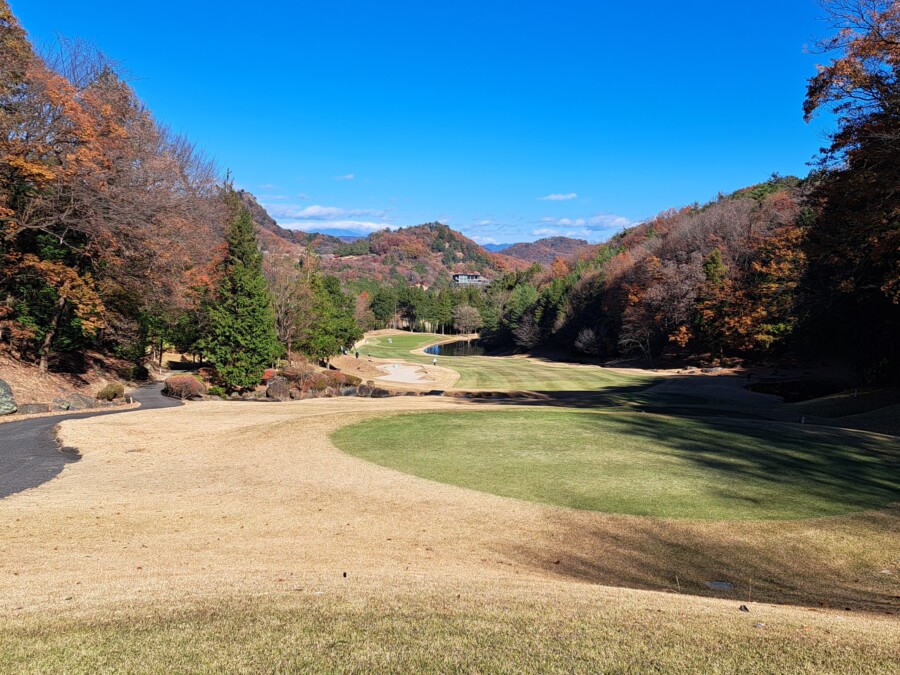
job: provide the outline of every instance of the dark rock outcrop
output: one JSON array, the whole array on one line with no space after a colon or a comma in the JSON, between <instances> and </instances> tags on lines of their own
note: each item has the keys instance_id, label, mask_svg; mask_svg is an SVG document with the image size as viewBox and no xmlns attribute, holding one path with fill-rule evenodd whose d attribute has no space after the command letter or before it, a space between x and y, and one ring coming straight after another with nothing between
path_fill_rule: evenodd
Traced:
<instances>
[{"instance_id":1,"label":"dark rock outcrop","mask_svg":"<svg viewBox=\"0 0 900 675\"><path fill-rule=\"evenodd\" d=\"M284 379L277 378L272 379L266 390L266 396L270 399L277 401L286 401L291 399L291 390L287 383Z\"/></svg>"},{"instance_id":2,"label":"dark rock outcrop","mask_svg":"<svg viewBox=\"0 0 900 675\"><path fill-rule=\"evenodd\" d=\"M45 413L50 412L50 405L43 403L36 403L34 404L23 404L18 407L18 414L28 414Z\"/></svg>"},{"instance_id":3,"label":"dark rock outcrop","mask_svg":"<svg viewBox=\"0 0 900 675\"><path fill-rule=\"evenodd\" d=\"M16 413L18 408L9 385L4 381L0 379L0 416Z\"/></svg>"},{"instance_id":4,"label":"dark rock outcrop","mask_svg":"<svg viewBox=\"0 0 900 675\"><path fill-rule=\"evenodd\" d=\"M82 410L91 409L98 406L97 400L92 397L77 393L74 393L67 396L65 400L69 405L68 410Z\"/></svg>"},{"instance_id":5,"label":"dark rock outcrop","mask_svg":"<svg viewBox=\"0 0 900 675\"><path fill-rule=\"evenodd\" d=\"M70 402L63 398L55 398L50 405L52 411L66 411L70 409Z\"/></svg>"}]
</instances>

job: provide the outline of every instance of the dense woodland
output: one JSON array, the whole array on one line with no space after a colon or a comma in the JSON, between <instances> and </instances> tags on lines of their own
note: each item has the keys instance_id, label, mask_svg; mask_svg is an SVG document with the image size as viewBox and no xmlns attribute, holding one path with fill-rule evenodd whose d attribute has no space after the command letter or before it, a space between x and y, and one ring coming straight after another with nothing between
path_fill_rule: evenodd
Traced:
<instances>
[{"instance_id":1,"label":"dense woodland","mask_svg":"<svg viewBox=\"0 0 900 675\"><path fill-rule=\"evenodd\" d=\"M834 30L820 46L826 63L809 82L803 114L809 118L824 110L836 116L836 129L813 171L805 178L777 177L707 203L668 211L597 246L565 242L523 246L521 257L491 253L439 222L377 234L353 242L281 229L248 193L234 192L228 179L189 142L157 122L110 62L94 49L76 41L63 41L49 52L36 53L4 0L0 4L0 345L15 357L39 363L41 370L75 368L90 351L112 353L139 366L168 346L206 358L232 388L250 387L268 363L299 353L321 360L353 343L367 329L390 326L442 332L480 330L486 345L501 350L568 352L600 359L636 354L652 365L668 355L714 363L729 359L852 362L869 381L896 377L900 363L900 6L887 1L831 2L824 5ZM477 271L494 282L487 288L453 287L451 274Z\"/></svg>"},{"instance_id":2,"label":"dense woodland","mask_svg":"<svg viewBox=\"0 0 900 675\"><path fill-rule=\"evenodd\" d=\"M188 141L159 125L109 61L94 49L77 41L61 41L52 51L37 54L5 2L0 0L0 224L0 343L14 356L39 363L41 371L84 369L87 352L111 353L135 363L135 376L151 349L159 356L164 346L205 354L231 387L246 386L285 350L274 338L276 310L265 277L253 222L247 209L226 178ZM338 282L310 269L293 274L291 293L302 296L309 329L296 339L312 354L331 354L360 333L353 320L353 302L340 291Z\"/></svg>"}]
</instances>

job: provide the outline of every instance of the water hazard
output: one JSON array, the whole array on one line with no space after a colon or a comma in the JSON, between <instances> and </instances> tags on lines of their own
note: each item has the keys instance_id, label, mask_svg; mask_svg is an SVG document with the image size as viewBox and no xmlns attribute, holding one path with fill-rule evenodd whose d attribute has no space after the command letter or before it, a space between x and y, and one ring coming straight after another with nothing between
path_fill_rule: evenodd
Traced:
<instances>
[{"instance_id":1,"label":"water hazard","mask_svg":"<svg viewBox=\"0 0 900 675\"><path fill-rule=\"evenodd\" d=\"M424 350L427 354L439 356L478 356L486 354L484 348L480 345L478 340L461 340L452 342L434 345L428 347Z\"/></svg>"}]
</instances>

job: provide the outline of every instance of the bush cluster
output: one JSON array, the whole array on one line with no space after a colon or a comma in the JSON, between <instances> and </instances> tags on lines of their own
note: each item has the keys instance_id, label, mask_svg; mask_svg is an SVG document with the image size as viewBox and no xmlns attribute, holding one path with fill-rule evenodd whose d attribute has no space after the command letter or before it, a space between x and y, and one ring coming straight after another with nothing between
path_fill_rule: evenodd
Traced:
<instances>
[{"instance_id":1,"label":"bush cluster","mask_svg":"<svg viewBox=\"0 0 900 675\"><path fill-rule=\"evenodd\" d=\"M101 391L97 393L96 397L98 400L111 401L115 400L117 398L124 396L124 386L120 383L108 383Z\"/></svg>"},{"instance_id":2,"label":"bush cluster","mask_svg":"<svg viewBox=\"0 0 900 675\"><path fill-rule=\"evenodd\" d=\"M279 375L289 383L291 387L296 388L303 392L314 391L322 391L326 389L339 389L343 387L360 385L360 378L337 371L316 371L314 367L305 365L297 366L280 371Z\"/></svg>"},{"instance_id":3,"label":"bush cluster","mask_svg":"<svg viewBox=\"0 0 900 675\"><path fill-rule=\"evenodd\" d=\"M207 392L205 384L194 377L190 375L176 375L166 379L163 393L169 396L176 397L182 399L189 399L204 396Z\"/></svg>"}]
</instances>

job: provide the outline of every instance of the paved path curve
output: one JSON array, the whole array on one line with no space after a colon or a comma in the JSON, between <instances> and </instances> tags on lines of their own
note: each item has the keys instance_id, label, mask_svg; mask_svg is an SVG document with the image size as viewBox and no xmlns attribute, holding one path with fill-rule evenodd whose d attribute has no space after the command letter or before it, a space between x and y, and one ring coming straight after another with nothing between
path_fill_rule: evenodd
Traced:
<instances>
[{"instance_id":1,"label":"paved path curve","mask_svg":"<svg viewBox=\"0 0 900 675\"><path fill-rule=\"evenodd\" d=\"M61 421L113 414L124 414L136 409L119 410L90 411L63 417L45 417L7 423L0 425L0 499L37 486L57 476L67 464L78 461L79 455L72 450L60 449L53 430ZM138 410L168 408L182 405L180 401L162 395L162 383L156 383L134 390L128 394L142 405Z\"/></svg>"}]
</instances>

